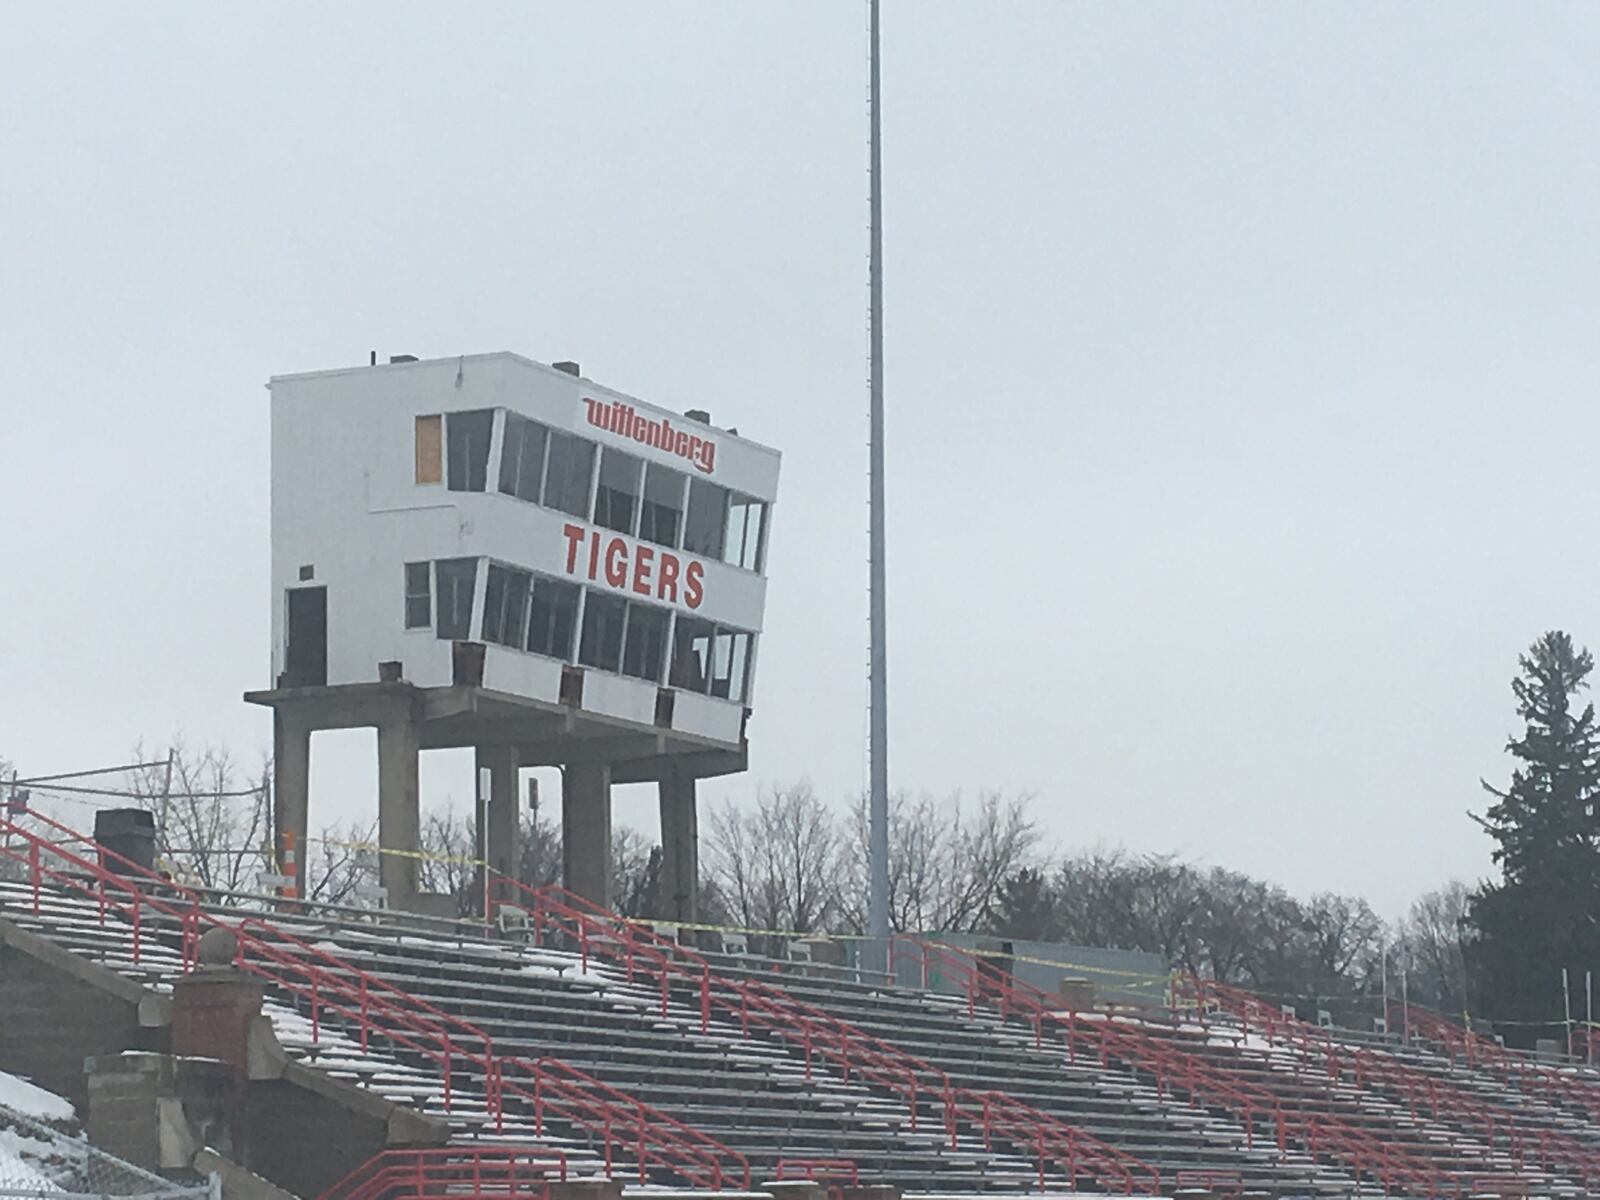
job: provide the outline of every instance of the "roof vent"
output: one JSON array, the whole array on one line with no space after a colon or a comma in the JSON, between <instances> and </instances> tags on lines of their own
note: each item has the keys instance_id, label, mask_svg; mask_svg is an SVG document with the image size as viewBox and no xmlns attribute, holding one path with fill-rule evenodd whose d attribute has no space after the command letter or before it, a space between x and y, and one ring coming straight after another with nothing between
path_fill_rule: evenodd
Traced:
<instances>
[{"instance_id":1,"label":"roof vent","mask_svg":"<svg viewBox=\"0 0 1600 1200\"><path fill-rule=\"evenodd\" d=\"M391 355L389 359L390 364L411 363L419 361L417 356L409 354L400 354L396 355Z\"/></svg>"},{"instance_id":2,"label":"roof vent","mask_svg":"<svg viewBox=\"0 0 1600 1200\"><path fill-rule=\"evenodd\" d=\"M711 420L709 412L705 410L694 409L685 411L685 417L691 420L702 424L709 425Z\"/></svg>"},{"instance_id":3,"label":"roof vent","mask_svg":"<svg viewBox=\"0 0 1600 1200\"><path fill-rule=\"evenodd\" d=\"M551 364L554 369L574 377L580 376L581 372L580 364L574 361L559 361Z\"/></svg>"}]
</instances>

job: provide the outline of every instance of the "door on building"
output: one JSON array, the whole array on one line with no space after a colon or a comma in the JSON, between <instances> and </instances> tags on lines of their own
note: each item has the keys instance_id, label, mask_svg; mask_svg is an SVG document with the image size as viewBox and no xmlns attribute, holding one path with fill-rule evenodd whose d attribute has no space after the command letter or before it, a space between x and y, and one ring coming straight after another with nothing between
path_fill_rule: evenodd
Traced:
<instances>
[{"instance_id":1,"label":"door on building","mask_svg":"<svg viewBox=\"0 0 1600 1200\"><path fill-rule=\"evenodd\" d=\"M326 587L318 586L289 589L287 595L287 643L285 659L286 685L292 687L327 686L327 610Z\"/></svg>"}]
</instances>

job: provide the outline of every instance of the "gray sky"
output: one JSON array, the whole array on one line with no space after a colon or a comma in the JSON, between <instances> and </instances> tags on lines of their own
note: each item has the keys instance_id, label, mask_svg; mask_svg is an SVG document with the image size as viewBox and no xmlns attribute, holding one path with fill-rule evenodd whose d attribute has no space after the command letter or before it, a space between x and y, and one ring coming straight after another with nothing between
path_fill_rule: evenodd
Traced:
<instances>
[{"instance_id":1,"label":"gray sky","mask_svg":"<svg viewBox=\"0 0 1600 1200\"><path fill-rule=\"evenodd\" d=\"M1427 886L1487 869L1487 843L1465 817L1481 775L1503 780L1516 653L1548 626L1600 643L1599 565L1587 539L1600 506L1597 437L1600 12L1582 5L962 4L884 0L892 786L914 790L1029 789L1063 849L1104 840L1245 869L1295 890L1359 890L1390 914ZM865 6L855 0L780 4L9 4L0 9L0 327L5 438L0 751L35 772L117 761L137 739L227 743L252 760L270 743L269 722L238 695L268 682L266 377L396 354L502 350L581 361L588 376L674 408L696 407L785 452L749 777L702 789L715 797L804 776L841 804L865 782ZM314 824L373 806L362 734L318 739ZM426 790L468 794L460 760L428 765ZM618 816L651 828L650 798L633 793Z\"/></svg>"}]
</instances>

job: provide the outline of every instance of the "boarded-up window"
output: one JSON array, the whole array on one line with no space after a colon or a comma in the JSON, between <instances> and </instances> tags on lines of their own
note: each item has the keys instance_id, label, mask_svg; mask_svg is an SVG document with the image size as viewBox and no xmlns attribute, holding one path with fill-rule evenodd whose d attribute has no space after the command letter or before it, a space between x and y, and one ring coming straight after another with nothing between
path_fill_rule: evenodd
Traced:
<instances>
[{"instance_id":1,"label":"boarded-up window","mask_svg":"<svg viewBox=\"0 0 1600 1200\"><path fill-rule=\"evenodd\" d=\"M440 415L418 416L415 420L415 480L417 484L436 484L442 482L442 419Z\"/></svg>"}]
</instances>

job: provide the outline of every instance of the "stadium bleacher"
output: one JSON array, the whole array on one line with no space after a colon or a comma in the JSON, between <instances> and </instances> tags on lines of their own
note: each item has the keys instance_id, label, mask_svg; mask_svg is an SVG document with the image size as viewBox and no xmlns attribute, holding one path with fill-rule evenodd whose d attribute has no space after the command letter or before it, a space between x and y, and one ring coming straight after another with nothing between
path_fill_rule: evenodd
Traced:
<instances>
[{"instance_id":1,"label":"stadium bleacher","mask_svg":"<svg viewBox=\"0 0 1600 1200\"><path fill-rule=\"evenodd\" d=\"M503 886L492 923L425 923L401 914L270 905L192 892L112 858L66 827L35 818L7 826L9 877L0 874L0 917L159 992L194 967L200 934L221 927L237 940L237 964L267 985L265 1010L285 1051L319 1070L448 1121L456 1147L543 1147L575 1176L607 1175L657 1186L738 1189L824 1163L864 1184L943 1194L1044 1190L1157 1195L1390 1196L1588 1195L1600 1177L1600 1142L1588 1103L1600 1095L1600 1080L1573 1070L1551 1071L1430 1026L1408 1045L1315 1026L1238 990L1185 980L1174 1012L1077 1011L950 948L923 943L918 951L955 990L873 981L819 966L692 948L556 890Z\"/></svg>"}]
</instances>

